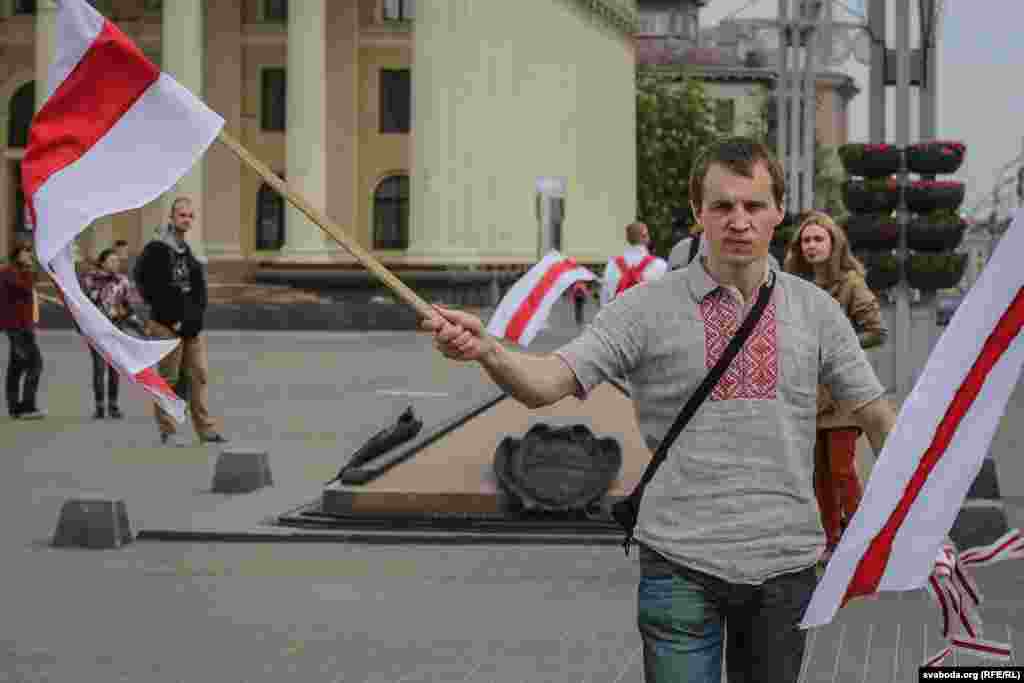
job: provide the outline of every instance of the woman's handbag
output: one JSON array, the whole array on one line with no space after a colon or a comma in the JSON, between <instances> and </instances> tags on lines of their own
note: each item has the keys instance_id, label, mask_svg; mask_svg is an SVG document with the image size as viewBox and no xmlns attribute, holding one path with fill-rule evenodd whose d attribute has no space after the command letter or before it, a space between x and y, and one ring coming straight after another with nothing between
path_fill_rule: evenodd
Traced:
<instances>
[{"instance_id":1,"label":"woman's handbag","mask_svg":"<svg viewBox=\"0 0 1024 683\"><path fill-rule=\"evenodd\" d=\"M643 491L666 456L670 447L718 382L759 321L774 289L776 277L773 272L770 281L761 286L757 301L718 361L695 392L691 396L658 447L642 476L640 481L629 496L615 503L610 510L611 515L623 528L626 535L623 546L628 557Z\"/></svg>"}]
</instances>

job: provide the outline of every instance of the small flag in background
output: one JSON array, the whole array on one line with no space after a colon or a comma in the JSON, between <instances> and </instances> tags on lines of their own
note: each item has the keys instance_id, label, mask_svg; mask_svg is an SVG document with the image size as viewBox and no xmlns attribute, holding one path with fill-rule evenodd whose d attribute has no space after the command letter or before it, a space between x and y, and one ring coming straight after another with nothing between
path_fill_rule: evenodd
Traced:
<instances>
[{"instance_id":1,"label":"small flag in background","mask_svg":"<svg viewBox=\"0 0 1024 683\"><path fill-rule=\"evenodd\" d=\"M543 326L556 300L575 282L596 280L596 275L586 268L579 266L574 259L563 257L557 250L552 250L517 281L501 301L488 323L487 330L489 334L512 341L524 347L530 343Z\"/></svg>"},{"instance_id":2,"label":"small flag in background","mask_svg":"<svg viewBox=\"0 0 1024 683\"><path fill-rule=\"evenodd\" d=\"M807 627L829 623L843 602L883 590L900 591L928 587L943 613L943 633L949 645L927 663L939 664L955 647L979 656L1009 659L1009 645L982 640L981 621L975 610L982 599L966 568L1024 556L1024 537L1014 529L989 547L957 551L945 542L968 491L981 468L1024 363L1024 340L1019 333L1024 323L1024 272L1018 264L1024 248L1024 212L1018 212L977 282L972 287L933 350L911 394L907 397L870 477L863 499L814 593L801 625Z\"/></svg>"},{"instance_id":3,"label":"small flag in background","mask_svg":"<svg viewBox=\"0 0 1024 683\"><path fill-rule=\"evenodd\" d=\"M184 421L184 404L151 367L177 346L177 340L151 341L137 339L118 330L82 292L74 268L71 250L73 240L97 218L146 205L168 190L193 166L219 133L225 121L186 89L160 70L114 25L83 0L58 0L55 58L49 69L46 101L33 120L22 168L22 183L36 230L35 246L37 258L61 290L65 303L84 335L111 366L150 393L179 422Z\"/></svg>"}]
</instances>

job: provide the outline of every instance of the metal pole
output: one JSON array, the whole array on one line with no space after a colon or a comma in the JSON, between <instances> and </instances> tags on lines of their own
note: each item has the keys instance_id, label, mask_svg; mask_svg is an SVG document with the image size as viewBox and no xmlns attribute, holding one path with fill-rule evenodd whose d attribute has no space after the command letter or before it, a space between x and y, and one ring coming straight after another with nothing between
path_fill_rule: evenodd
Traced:
<instances>
[{"instance_id":1,"label":"metal pole","mask_svg":"<svg viewBox=\"0 0 1024 683\"><path fill-rule=\"evenodd\" d=\"M886 32L887 28L887 0L869 0L868 5L868 20L869 34L882 43L872 42L869 78L869 140L877 144L886 142L886 114L887 110L885 76Z\"/></svg>"},{"instance_id":2,"label":"metal pole","mask_svg":"<svg viewBox=\"0 0 1024 683\"><path fill-rule=\"evenodd\" d=\"M775 103L776 109L776 122L777 154L783 166L787 190L785 200L786 207L790 206L794 189L789 183L789 147L787 143L788 128L787 123L788 92L789 86L789 42L790 38L789 15L789 0L779 0L779 14L778 21L779 35L778 74Z\"/></svg>"},{"instance_id":3,"label":"metal pole","mask_svg":"<svg viewBox=\"0 0 1024 683\"><path fill-rule=\"evenodd\" d=\"M921 31L922 37L920 49L922 64L922 84L919 90L919 140L932 140L936 138L937 120L937 41L938 19L935 15L935 0L919 0L923 9L923 15L928 23L927 32L923 26Z\"/></svg>"},{"instance_id":4,"label":"metal pole","mask_svg":"<svg viewBox=\"0 0 1024 683\"><path fill-rule=\"evenodd\" d=\"M814 144L816 136L816 118L817 108L816 87L817 65L816 53L822 43L821 38L821 11L819 11L807 27L805 35L805 67L803 77L803 139L802 146L803 154L801 166L803 171L802 180L802 211L813 209L814 199Z\"/></svg>"},{"instance_id":5,"label":"metal pole","mask_svg":"<svg viewBox=\"0 0 1024 683\"><path fill-rule=\"evenodd\" d=\"M790 150L788 169L787 187L792 188L793 199L790 203L790 209L797 212L802 205L801 188L798 182L799 161L801 157L800 140L800 126L802 114L801 107L801 88L799 78L801 59L805 58L805 53L801 48L802 30L802 17L798 12L794 12L794 21L791 25L791 32L793 47L793 67L789 75L789 87L787 91L790 109L788 142Z\"/></svg>"},{"instance_id":6,"label":"metal pole","mask_svg":"<svg viewBox=\"0 0 1024 683\"><path fill-rule=\"evenodd\" d=\"M908 218L905 197L908 175L906 169L906 148L909 144L910 110L909 61L910 30L909 13L911 0L896 0L895 18L896 81L895 144L901 149L900 196L898 218L900 233L899 261L900 265L900 282L896 289L896 322L902 333L896 336L900 341L896 364L900 397L906 397L912 389L913 369L910 365L911 334L910 293L907 276L908 255L906 237Z\"/></svg>"}]
</instances>

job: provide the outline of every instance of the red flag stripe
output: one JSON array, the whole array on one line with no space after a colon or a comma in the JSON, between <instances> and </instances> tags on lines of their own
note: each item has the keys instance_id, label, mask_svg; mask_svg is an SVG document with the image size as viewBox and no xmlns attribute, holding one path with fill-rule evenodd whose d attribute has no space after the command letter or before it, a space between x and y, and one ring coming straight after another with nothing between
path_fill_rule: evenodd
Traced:
<instances>
[{"instance_id":1,"label":"red flag stripe","mask_svg":"<svg viewBox=\"0 0 1024 683\"><path fill-rule=\"evenodd\" d=\"M860 560L843 599L843 605L856 596L875 594L885 571L897 533L933 469L946 451L960 423L978 396L988 375L1018 334L1024 322L1024 288L1021 288L989 336L971 369L958 389L943 418L936 429L931 443L910 480L898 504L883 527Z\"/></svg>"},{"instance_id":2,"label":"red flag stripe","mask_svg":"<svg viewBox=\"0 0 1024 683\"><path fill-rule=\"evenodd\" d=\"M578 267L574 258L568 258L551 267L534 287L520 305L510 320L507 327L505 337L511 340L518 341L532 317L536 313L545 297L562 275Z\"/></svg>"},{"instance_id":3,"label":"red flag stripe","mask_svg":"<svg viewBox=\"0 0 1024 683\"><path fill-rule=\"evenodd\" d=\"M111 22L105 21L102 29L79 62L37 114L32 122L29 145L22 163L22 180L25 194L30 199L48 178L81 158L104 136L160 76L160 71L134 44L126 35Z\"/></svg>"}]
</instances>

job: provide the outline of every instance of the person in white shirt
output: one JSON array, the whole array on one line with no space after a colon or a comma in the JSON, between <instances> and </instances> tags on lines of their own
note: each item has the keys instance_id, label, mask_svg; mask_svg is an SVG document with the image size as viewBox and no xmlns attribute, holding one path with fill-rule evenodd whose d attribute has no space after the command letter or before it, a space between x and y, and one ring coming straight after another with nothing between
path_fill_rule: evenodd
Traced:
<instances>
[{"instance_id":1,"label":"person in white shirt","mask_svg":"<svg viewBox=\"0 0 1024 683\"><path fill-rule=\"evenodd\" d=\"M666 261L650 253L648 249L650 238L648 226L641 222L633 222L625 227L626 240L628 245L623 254L609 259L605 268L600 295L601 306L604 306L624 291L635 285L655 280L663 276L669 268Z\"/></svg>"}]
</instances>

